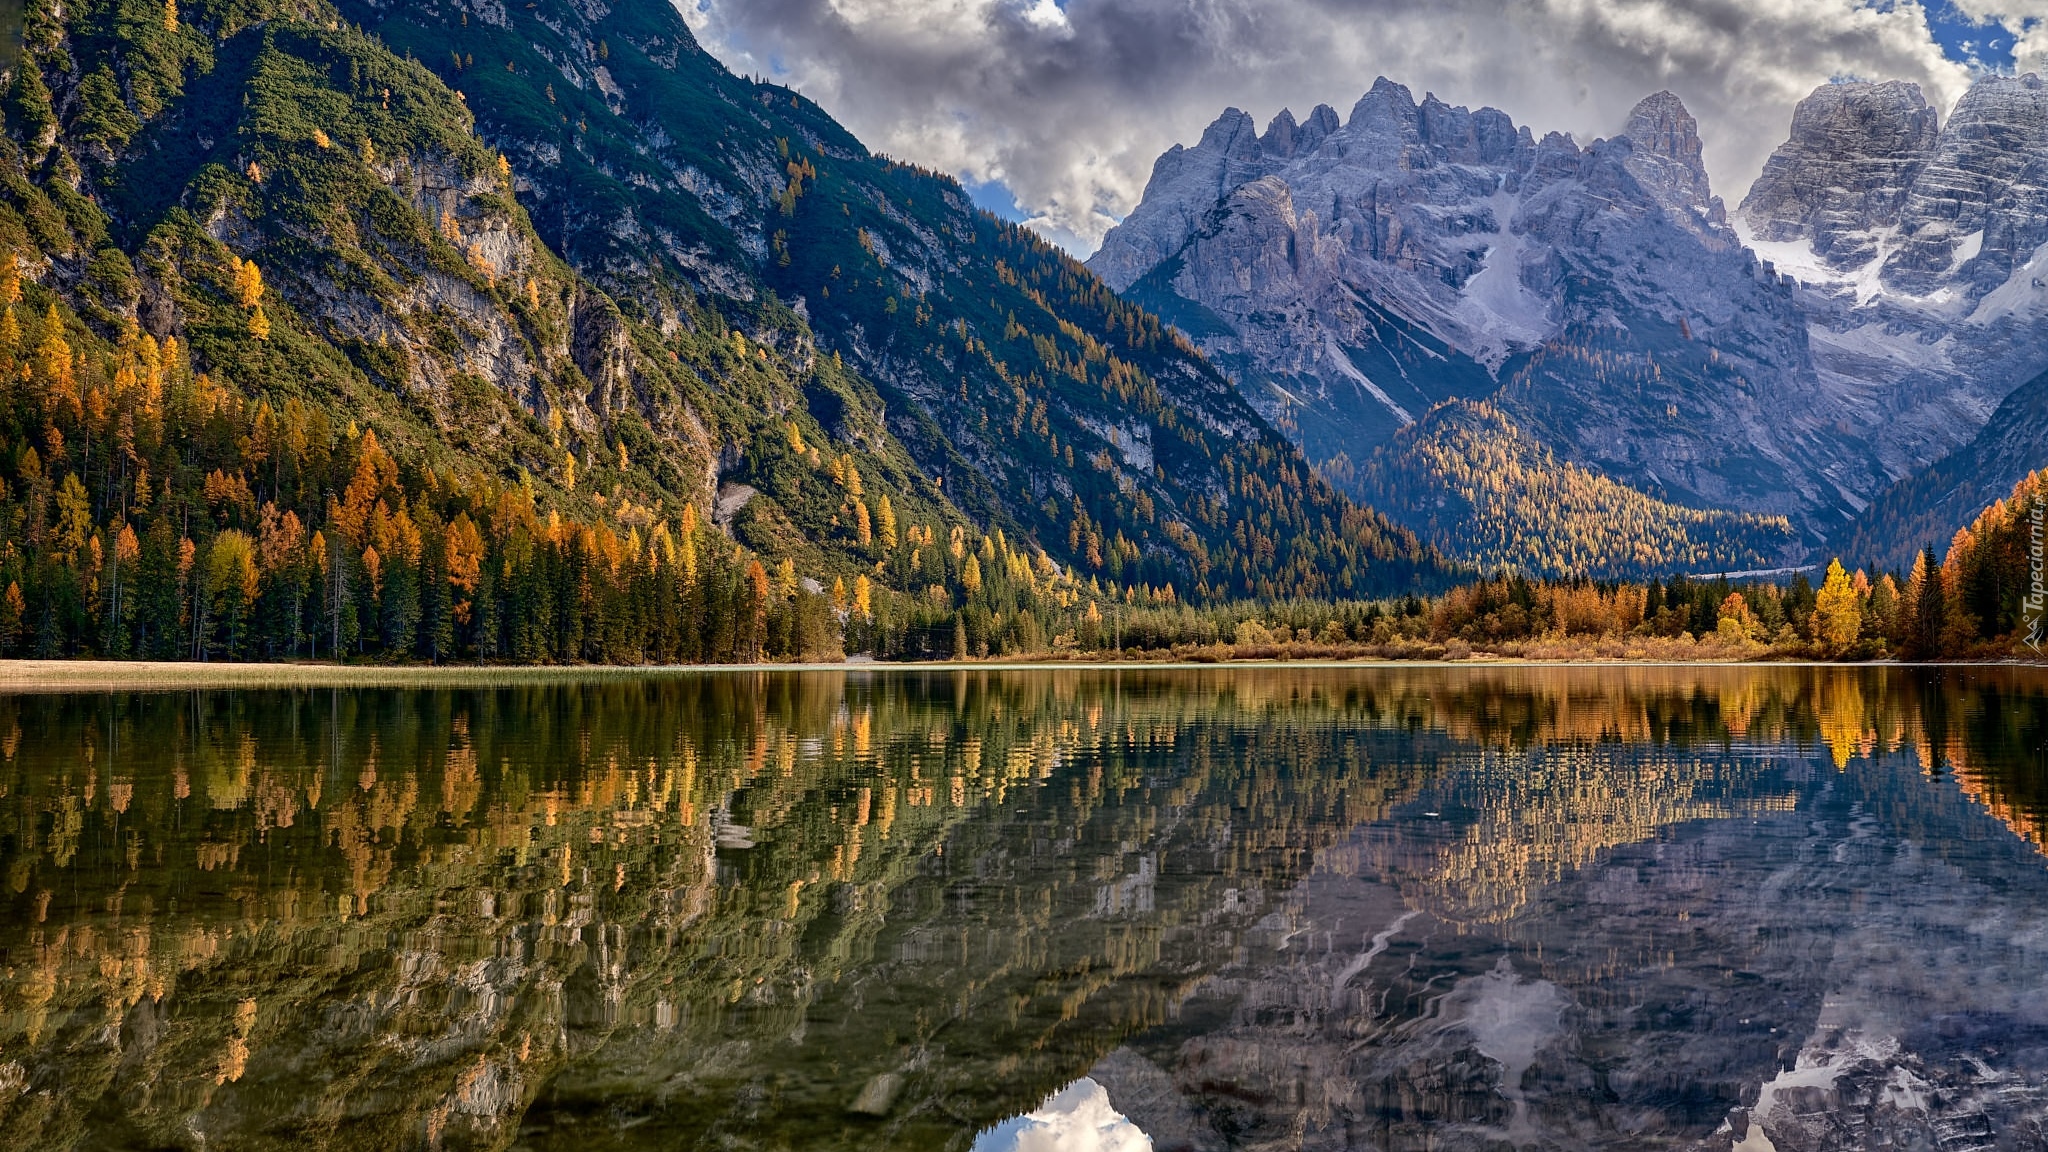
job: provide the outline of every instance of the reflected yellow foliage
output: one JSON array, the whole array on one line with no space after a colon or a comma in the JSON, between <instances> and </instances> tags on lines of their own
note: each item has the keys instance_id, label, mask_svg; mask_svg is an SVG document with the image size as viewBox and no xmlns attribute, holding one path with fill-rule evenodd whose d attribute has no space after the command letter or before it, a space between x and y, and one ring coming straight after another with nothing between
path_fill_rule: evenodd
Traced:
<instances>
[{"instance_id":1,"label":"reflected yellow foliage","mask_svg":"<svg viewBox=\"0 0 2048 1152\"><path fill-rule=\"evenodd\" d=\"M712 1095L740 1088L708 1055L720 1044L812 1039L789 1052L824 1098L784 1109L789 1145L825 1140L852 1091L949 1026L954 1059L917 1080L919 1093L967 1092L996 1114L1062 1083L1077 1052L1161 1023L1314 868L1374 875L1449 924L1511 924L1558 881L1687 822L1755 817L1800 803L1788 764L1847 769L1885 755L1916 759L2035 847L2048 850L2045 788L2008 766L2035 762L2048 694L2032 669L1983 669L1939 679L1902 668L1502 666L697 675L475 689L0 696L11 752L1 766L0 1060L60 1095L8 1095L0 1068L0 1129L34 1121L47 1147L90 1147L95 1102L117 1092L142 1131L173 1134L288 1108L336 1146L507 1146L537 1093L599 1052L632 1051ZM944 1143L938 1128L905 1130L905 1144ZM250 1147L283 1142L240 1128Z\"/></svg>"}]
</instances>

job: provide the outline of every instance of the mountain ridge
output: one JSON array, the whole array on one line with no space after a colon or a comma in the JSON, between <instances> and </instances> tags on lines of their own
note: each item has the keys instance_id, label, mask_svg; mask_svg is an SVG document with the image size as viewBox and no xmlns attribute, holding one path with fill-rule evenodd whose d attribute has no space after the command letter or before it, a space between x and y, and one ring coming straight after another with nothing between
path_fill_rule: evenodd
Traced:
<instances>
[{"instance_id":1,"label":"mountain ridge","mask_svg":"<svg viewBox=\"0 0 2048 1152\"><path fill-rule=\"evenodd\" d=\"M680 17L667 10L553 9L555 27L513 9L465 24L466 6L437 9L347 0L341 9L390 42L427 58L464 58L444 78L492 113L481 125L531 190L544 235L557 214L573 221L560 250L629 298L657 300L679 282L704 293L743 282L790 304L822 342L879 390L886 428L977 522L1041 541L1058 557L1124 581L1178 582L1248 595L1264 589L1318 595L1402 585L1429 565L1413 540L1368 510L1349 510L1303 467L1300 512L1273 507L1250 514L1307 526L1327 520L1334 551L1308 539L1239 544L1216 505L1246 498L1229 474L1292 454L1212 368L1033 234L975 211L956 181L872 155L798 93L737 79L695 45ZM623 261L613 235L663 237L658 210L685 199L719 221L740 259L688 262L664 241ZM1280 567L1265 575L1247 550L1272 549ZM1095 537L1099 545L1071 550L1054 542ZM467 64L477 50L489 50L491 67ZM1364 572L1378 562L1390 565L1385 582ZM1215 456L1243 453L1227 473ZM534 102L534 89L552 92L558 104Z\"/></svg>"},{"instance_id":2,"label":"mountain ridge","mask_svg":"<svg viewBox=\"0 0 2048 1152\"><path fill-rule=\"evenodd\" d=\"M1705 512L1791 517L1801 539L1776 561L1824 550L1883 493L1965 445L2015 384L2048 367L2048 346L2028 329L2043 279L2033 275L2048 214L2038 210L2025 144L2048 130L2038 78L1983 78L1945 124L1911 84L1823 85L1795 113L1791 135L1733 214L1713 192L1693 118L1670 92L1646 97L1617 136L1583 145L1554 133L1539 139L1495 109L1465 110L1380 78L1342 125L1325 107L1310 138L1284 113L1262 137L1244 112L1228 109L1195 144L1162 155L1140 206L1112 232L1089 264L1165 316L1201 316L1190 337L1221 364L1259 408L1350 490L1376 455L1399 454L1396 432L1439 403L1468 399L1497 405L1564 462L1589 469L1652 500ZM1382 354L1391 326L1400 343L1429 351L1425 371ZM1394 513L1412 528L1441 532L1434 518Z\"/></svg>"},{"instance_id":3,"label":"mountain ridge","mask_svg":"<svg viewBox=\"0 0 2048 1152\"><path fill-rule=\"evenodd\" d=\"M795 92L739 79L701 51L674 10L540 1L516 11L482 0L389 6L309 0L33 0L23 60L0 98L0 443L0 650L12 654L349 656L634 662L832 657L843 643L877 655L997 652L1099 642L1103 604L1386 595L1430 588L1457 570L1408 532L1338 493L1188 344L1031 233L975 209L955 180L875 156Z\"/></svg>"}]
</instances>

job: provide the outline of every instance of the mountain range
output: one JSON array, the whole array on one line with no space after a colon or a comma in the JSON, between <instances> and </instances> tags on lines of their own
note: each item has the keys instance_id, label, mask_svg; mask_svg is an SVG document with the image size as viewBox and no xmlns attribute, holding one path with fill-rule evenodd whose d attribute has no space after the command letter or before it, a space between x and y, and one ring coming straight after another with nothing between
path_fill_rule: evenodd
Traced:
<instances>
[{"instance_id":1,"label":"mountain range","mask_svg":"<svg viewBox=\"0 0 2048 1152\"><path fill-rule=\"evenodd\" d=\"M1585 145L1555 132L1539 138L1495 109L1466 110L1380 79L1345 118L1323 105L1302 120L1283 110L1261 134L1245 112L1226 110L1193 146L1160 157L1142 201L1088 262L1107 282L1181 327L1335 481L1463 559L1545 572L1638 572L1659 561L1710 571L1795 564L1833 545L1894 567L1953 531L2048 455L2039 426L2021 431L2027 451L1976 445L1978 434L2015 436L1992 415L2048 366L2048 341L2038 332L2048 258L2048 100L2038 77L1982 77L1944 122L1910 83L1825 84L1797 107L1788 137L1733 213L1712 190L1695 121L1669 92L1644 99L1617 135Z\"/></svg>"}]
</instances>

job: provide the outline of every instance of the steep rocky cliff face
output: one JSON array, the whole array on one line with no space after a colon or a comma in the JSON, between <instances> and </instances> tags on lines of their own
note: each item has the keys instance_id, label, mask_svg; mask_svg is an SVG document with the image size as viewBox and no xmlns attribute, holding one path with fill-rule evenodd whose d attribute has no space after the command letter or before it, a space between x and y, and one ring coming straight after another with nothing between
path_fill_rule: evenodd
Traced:
<instances>
[{"instance_id":1,"label":"steep rocky cliff face","mask_svg":"<svg viewBox=\"0 0 2048 1152\"><path fill-rule=\"evenodd\" d=\"M1344 122L1322 107L1303 125L1285 113L1261 136L1245 113L1229 110L1194 145L1162 156L1140 207L1108 237L1090 267L1191 335L1330 476L1366 494L1359 476L1428 474L1401 430L1449 399L1487 400L1557 458L1618 484L1612 511L1642 505L1624 491L1687 510L1787 517L1803 544L1757 535L1741 542L1752 556L1790 558L1837 535L1880 494L1969 442L2007 393L2048 366L2039 320L2048 294L2048 96L2036 76L1982 78L1944 123L1915 86L1896 82L1827 84L1800 105L1785 143L1732 217L1711 187L1694 121L1674 95L1643 100L1618 136L1584 145L1556 134L1537 139L1496 110L1466 111L1380 80ZM1458 482L1415 489L1403 522L1439 531ZM1589 533L1558 527L1538 551L1582 552ZM1529 489L1562 489L1554 475Z\"/></svg>"},{"instance_id":2,"label":"steep rocky cliff face","mask_svg":"<svg viewBox=\"0 0 2048 1152\"><path fill-rule=\"evenodd\" d=\"M1840 539L1860 557L1897 559L1931 543L1940 546L1987 500L2048 459L2016 442L2015 415L1993 415L2016 388L2048 367L2048 342L2040 326L2048 301L2048 96L2038 76L1981 78L1941 125L1916 86L1894 82L1835 84L1817 89L1796 111L1788 138L1742 204L1740 224L1757 252L1799 282L1815 363L1825 386L1850 408L1858 425L1875 429L1870 440L1886 473L1899 482ZM1906 535L1880 544L1869 533L1878 523ZM1977 444L1979 435L2021 455L2008 459Z\"/></svg>"},{"instance_id":3,"label":"steep rocky cliff face","mask_svg":"<svg viewBox=\"0 0 2048 1152\"><path fill-rule=\"evenodd\" d=\"M1775 152L1741 204L1741 215L1755 239L1773 243L1808 239L1815 254L1841 269L1862 266L1879 253L1869 229L1896 226L1919 170L1933 154L1938 144L1938 116L1916 84L1893 82L1832 84L1819 88L1795 109L1788 141Z\"/></svg>"},{"instance_id":4,"label":"steep rocky cliff face","mask_svg":"<svg viewBox=\"0 0 2048 1152\"><path fill-rule=\"evenodd\" d=\"M1539 140L1497 110L1467 111L1379 80L1343 123L1321 108L1300 128L1285 114L1261 137L1242 112L1228 111L1195 146L1162 156L1142 206L1108 237L1090 267L1179 325L1226 367L1253 401L1341 481L1403 427L1448 398L1492 398L1570 460L1673 506L1787 515L1811 541L1853 511L1852 495L1889 481L1861 465L1806 357L1804 323L1787 288L1744 251L1708 181L1695 122L1675 96L1660 92L1636 108L1623 135L1585 147L1555 133ZM1754 556L1776 555L1784 544L1759 537L1746 546Z\"/></svg>"}]
</instances>

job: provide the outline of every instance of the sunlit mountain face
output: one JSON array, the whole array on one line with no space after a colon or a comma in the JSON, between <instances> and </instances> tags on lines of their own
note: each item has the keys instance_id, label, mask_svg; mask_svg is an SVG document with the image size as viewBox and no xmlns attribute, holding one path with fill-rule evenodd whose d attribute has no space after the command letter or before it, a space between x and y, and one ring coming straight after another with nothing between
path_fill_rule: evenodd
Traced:
<instances>
[{"instance_id":1,"label":"sunlit mountain face","mask_svg":"<svg viewBox=\"0 0 2048 1152\"><path fill-rule=\"evenodd\" d=\"M530 680L492 688L13 695L0 703L0 1130L19 1148L948 1148L987 1147L1085 1104L1156 1148L1345 1147L1839 1148L1853 1142L1931 1145L1961 1131L1988 1147L2028 1147L2048 1114L2048 861L2042 756L2048 685L2024 670L1455 668L752 675Z\"/></svg>"}]
</instances>

